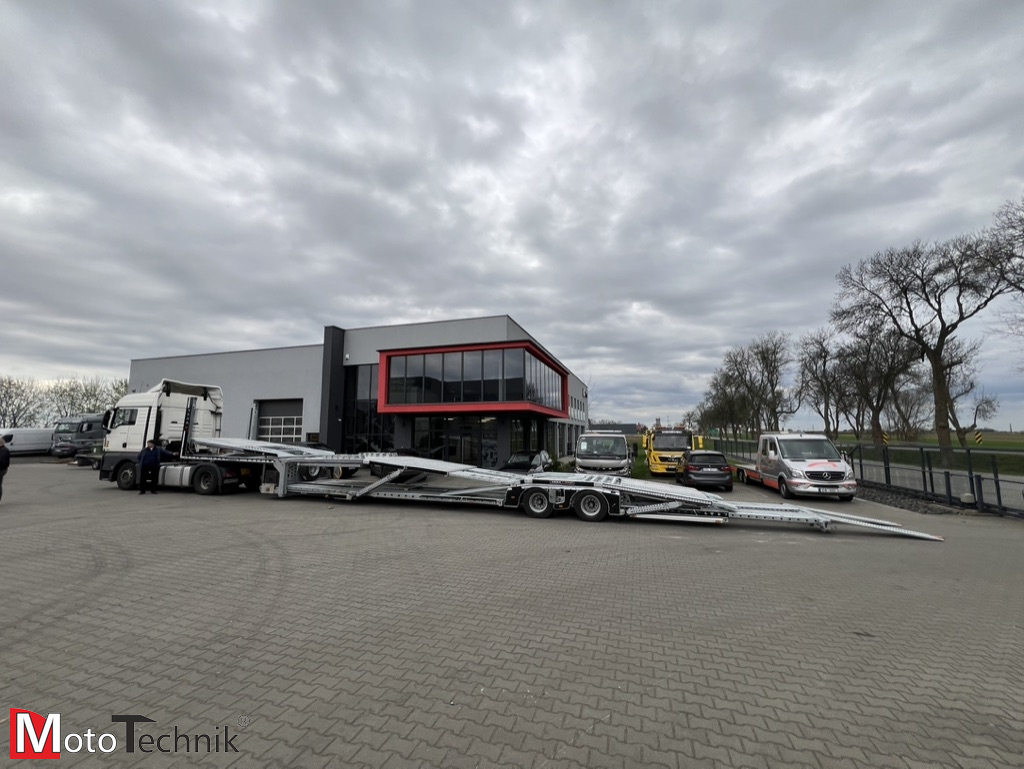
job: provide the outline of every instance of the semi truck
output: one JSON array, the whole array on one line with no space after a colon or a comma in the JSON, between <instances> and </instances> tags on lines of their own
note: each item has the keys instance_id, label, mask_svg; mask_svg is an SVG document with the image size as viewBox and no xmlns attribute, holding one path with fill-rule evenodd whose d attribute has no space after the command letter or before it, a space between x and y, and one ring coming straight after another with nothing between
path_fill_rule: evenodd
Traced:
<instances>
[{"instance_id":1,"label":"semi truck","mask_svg":"<svg viewBox=\"0 0 1024 769\"><path fill-rule=\"evenodd\" d=\"M176 461L162 464L157 483L163 487L190 488L201 494L213 494L238 488L257 489L262 482L263 468L270 464L270 455L322 457L334 455L332 451L299 445L254 441L237 441L230 450L201 443L204 439L215 440L220 438L223 412L223 395L221 387L164 379L148 391L124 395L113 409L103 414L104 441L99 466L100 479L115 482L123 491L136 488L138 480L137 456L150 439L176 456ZM324 471L320 464L302 468L304 477L312 478ZM248 444L258 447L256 451L249 450Z\"/></svg>"},{"instance_id":2,"label":"semi truck","mask_svg":"<svg viewBox=\"0 0 1024 769\"><path fill-rule=\"evenodd\" d=\"M116 482L120 489L133 489L137 481L136 456L147 440L154 439L176 454L175 461L161 465L160 485L192 490L204 495L249 489L280 498L302 496L354 502L372 500L444 503L515 509L532 518L544 519L566 511L589 523L611 518L633 518L723 525L735 521L792 523L830 532L836 524L863 527L904 537L938 540L942 537L903 528L900 523L785 504L725 502L721 497L676 485L600 473L537 472L525 475L391 452L344 454L303 446L220 436L223 397L220 388L165 380L149 391L125 396L103 420L107 428L100 479ZM370 467L382 468L380 477L368 471Z\"/></svg>"},{"instance_id":3,"label":"semi truck","mask_svg":"<svg viewBox=\"0 0 1024 769\"><path fill-rule=\"evenodd\" d=\"M694 436L691 431L673 428L656 428L646 431L643 437L643 446L646 456L645 462L652 475L674 474L679 460L691 449L702 447L700 436Z\"/></svg>"},{"instance_id":4,"label":"semi truck","mask_svg":"<svg viewBox=\"0 0 1024 769\"><path fill-rule=\"evenodd\" d=\"M782 497L788 499L798 496L835 496L845 502L852 501L857 494L858 486L852 466L827 436L820 433L764 433L759 437L754 463L737 465L737 476L741 483L759 483L778 490Z\"/></svg>"}]
</instances>

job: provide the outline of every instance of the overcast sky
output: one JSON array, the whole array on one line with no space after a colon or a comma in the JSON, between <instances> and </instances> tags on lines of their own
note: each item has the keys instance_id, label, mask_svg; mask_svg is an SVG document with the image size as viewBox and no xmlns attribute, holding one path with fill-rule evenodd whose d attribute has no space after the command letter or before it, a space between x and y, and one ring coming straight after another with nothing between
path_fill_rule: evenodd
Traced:
<instances>
[{"instance_id":1,"label":"overcast sky","mask_svg":"<svg viewBox=\"0 0 1024 769\"><path fill-rule=\"evenodd\" d=\"M839 269L887 247L945 238L988 226L995 210L1024 190L1024 2L990 2L437 2L180 2L0 0L0 376L126 376L132 358L319 343L326 324L345 328L508 313L590 386L592 417L627 421L675 420L698 403L725 352L771 330L799 336L827 324ZM1024 429L1024 352L991 332L992 316L971 321L963 330L985 338L980 382L1004 404L995 425ZM821 426L809 417L790 426Z\"/></svg>"}]
</instances>

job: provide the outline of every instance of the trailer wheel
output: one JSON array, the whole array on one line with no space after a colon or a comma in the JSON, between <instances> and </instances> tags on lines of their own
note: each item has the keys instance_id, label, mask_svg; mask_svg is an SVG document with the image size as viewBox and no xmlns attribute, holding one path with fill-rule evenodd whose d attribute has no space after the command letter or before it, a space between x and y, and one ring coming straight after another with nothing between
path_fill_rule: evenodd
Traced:
<instances>
[{"instance_id":1,"label":"trailer wheel","mask_svg":"<svg viewBox=\"0 0 1024 769\"><path fill-rule=\"evenodd\" d=\"M94 459L91 461L91 465L92 469L97 471L100 469L101 463L99 459Z\"/></svg>"},{"instance_id":2,"label":"trailer wheel","mask_svg":"<svg viewBox=\"0 0 1024 769\"><path fill-rule=\"evenodd\" d=\"M550 517L553 509L551 501L547 493L541 489L529 489L523 495L521 502L521 507L528 517L542 519Z\"/></svg>"},{"instance_id":3,"label":"trailer wheel","mask_svg":"<svg viewBox=\"0 0 1024 769\"><path fill-rule=\"evenodd\" d=\"M608 500L601 494L594 491L583 491L576 494L572 501L572 506L577 516L581 520L591 522L599 522L607 516L609 509Z\"/></svg>"},{"instance_id":4,"label":"trailer wheel","mask_svg":"<svg viewBox=\"0 0 1024 769\"><path fill-rule=\"evenodd\" d=\"M315 465L308 465L306 466L300 466L299 471L300 478L305 481L312 481L318 479L326 468Z\"/></svg>"},{"instance_id":5,"label":"trailer wheel","mask_svg":"<svg viewBox=\"0 0 1024 769\"><path fill-rule=\"evenodd\" d=\"M749 485L751 482L746 473L743 469L737 469L737 478L739 482L745 485Z\"/></svg>"},{"instance_id":6,"label":"trailer wheel","mask_svg":"<svg viewBox=\"0 0 1024 769\"><path fill-rule=\"evenodd\" d=\"M216 493L217 489L217 477L213 468L204 466L196 469L193 475L192 482L193 488L195 492L201 495L211 495Z\"/></svg>"},{"instance_id":7,"label":"trailer wheel","mask_svg":"<svg viewBox=\"0 0 1024 769\"><path fill-rule=\"evenodd\" d=\"M124 462L116 471L116 482L119 489L124 490L131 490L136 488L137 475L134 463L128 462Z\"/></svg>"},{"instance_id":8,"label":"trailer wheel","mask_svg":"<svg viewBox=\"0 0 1024 769\"><path fill-rule=\"evenodd\" d=\"M779 477L779 488L780 496L785 499L790 499L794 498L794 495L783 477Z\"/></svg>"}]
</instances>

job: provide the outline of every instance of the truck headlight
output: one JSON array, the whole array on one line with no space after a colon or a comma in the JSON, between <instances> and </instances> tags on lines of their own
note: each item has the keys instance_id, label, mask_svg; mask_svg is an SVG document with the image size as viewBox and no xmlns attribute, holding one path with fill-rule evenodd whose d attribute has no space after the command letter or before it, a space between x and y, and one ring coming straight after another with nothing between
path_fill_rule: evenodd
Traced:
<instances>
[{"instance_id":1,"label":"truck headlight","mask_svg":"<svg viewBox=\"0 0 1024 769\"><path fill-rule=\"evenodd\" d=\"M798 478L802 479L806 477L802 470L793 468L791 472L793 478Z\"/></svg>"},{"instance_id":2,"label":"truck headlight","mask_svg":"<svg viewBox=\"0 0 1024 769\"><path fill-rule=\"evenodd\" d=\"M855 477L854 472L852 469L848 469L850 470L847 470L844 476L844 480L854 480Z\"/></svg>"}]
</instances>

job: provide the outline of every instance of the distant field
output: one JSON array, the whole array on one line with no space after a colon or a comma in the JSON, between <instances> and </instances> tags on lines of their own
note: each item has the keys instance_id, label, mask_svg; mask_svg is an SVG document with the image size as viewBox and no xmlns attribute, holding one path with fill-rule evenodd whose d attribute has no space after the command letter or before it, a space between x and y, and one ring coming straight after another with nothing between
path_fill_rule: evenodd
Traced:
<instances>
[{"instance_id":1,"label":"distant field","mask_svg":"<svg viewBox=\"0 0 1024 769\"><path fill-rule=\"evenodd\" d=\"M968 435L968 446L972 451L985 449L1008 450L1024 450L1024 433L1020 432L996 431L992 432L981 430L982 441L980 444L975 442L973 431ZM911 445L916 446L937 446L938 442L935 433L921 434ZM852 434L845 433L840 435L839 442L844 443L853 443L857 442ZM908 445L894 439L890 439L890 445ZM954 435L953 440L954 448L959 448L959 443ZM870 439L862 439L860 443L870 443Z\"/></svg>"}]
</instances>

